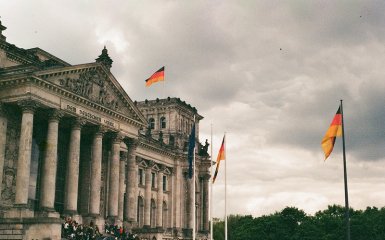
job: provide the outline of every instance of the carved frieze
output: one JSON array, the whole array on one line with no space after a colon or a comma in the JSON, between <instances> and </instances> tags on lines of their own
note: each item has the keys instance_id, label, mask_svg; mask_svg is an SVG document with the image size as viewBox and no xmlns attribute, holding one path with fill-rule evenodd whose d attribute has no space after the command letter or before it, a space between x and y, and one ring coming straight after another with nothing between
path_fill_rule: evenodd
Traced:
<instances>
[{"instance_id":1,"label":"carved frieze","mask_svg":"<svg viewBox=\"0 0 385 240\"><path fill-rule=\"evenodd\" d=\"M59 84L63 87L77 94L87 98L102 105L114 110L117 110L119 106L118 101L113 94L111 89L108 87L107 75L100 72L95 69L80 73L77 77L65 77L59 79Z\"/></svg>"}]
</instances>

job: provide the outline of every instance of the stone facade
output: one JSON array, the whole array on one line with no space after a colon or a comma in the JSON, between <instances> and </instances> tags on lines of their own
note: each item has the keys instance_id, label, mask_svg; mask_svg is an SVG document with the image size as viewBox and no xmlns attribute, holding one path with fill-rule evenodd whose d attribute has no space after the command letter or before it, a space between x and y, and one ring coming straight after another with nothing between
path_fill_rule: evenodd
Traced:
<instances>
[{"instance_id":1,"label":"stone facade","mask_svg":"<svg viewBox=\"0 0 385 240\"><path fill-rule=\"evenodd\" d=\"M0 180L0 239L60 239L62 218L70 216L80 223L87 225L92 221L102 229L105 223L122 225L127 230L137 233L140 239L191 239L193 226L193 201L195 193L196 231L197 239L208 239L208 191L210 159L205 146L199 143L199 121L203 119L195 108L177 98L170 98L133 102L110 71L112 62L105 47L95 62L77 65L72 65L38 48L25 50L7 42L2 32L6 29L0 22ZM195 183L187 177L188 168L187 153L188 140L193 124L196 124L196 152Z\"/></svg>"}]
</instances>

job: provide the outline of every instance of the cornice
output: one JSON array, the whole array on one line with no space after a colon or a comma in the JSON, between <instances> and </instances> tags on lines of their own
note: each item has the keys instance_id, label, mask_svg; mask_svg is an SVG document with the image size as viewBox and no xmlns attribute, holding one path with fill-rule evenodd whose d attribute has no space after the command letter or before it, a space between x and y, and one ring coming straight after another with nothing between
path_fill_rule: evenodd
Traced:
<instances>
[{"instance_id":1,"label":"cornice","mask_svg":"<svg viewBox=\"0 0 385 240\"><path fill-rule=\"evenodd\" d=\"M172 150L166 151L168 150L163 150L162 148L155 146L152 144L151 143L142 141L142 138L140 142L139 140L138 146L151 151L155 152L171 157L175 157L175 153L169 152Z\"/></svg>"}]
</instances>

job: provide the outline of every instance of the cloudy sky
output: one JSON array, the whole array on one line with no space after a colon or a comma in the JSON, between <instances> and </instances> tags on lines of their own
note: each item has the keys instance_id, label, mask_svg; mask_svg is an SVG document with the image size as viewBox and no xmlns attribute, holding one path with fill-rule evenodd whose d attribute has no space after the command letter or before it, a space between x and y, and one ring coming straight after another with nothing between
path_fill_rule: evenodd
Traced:
<instances>
[{"instance_id":1,"label":"cloudy sky","mask_svg":"<svg viewBox=\"0 0 385 240\"><path fill-rule=\"evenodd\" d=\"M93 62L105 44L113 61L112 72L134 101L168 96L179 97L196 107L205 118L201 122L200 140L210 139L210 126L213 126L213 150L215 159L224 132L227 132L227 169L228 213L259 215L274 213L287 206L295 206L311 214L332 204L344 205L342 151L341 139L337 140L335 150L325 163L320 143L338 107L340 98L344 100L344 109L350 204L355 210L370 206L385 207L385 14L385 1L276 1L272 0L260 1L92 1L42 1L0 0L0 13L2 24L9 28L4 32L8 41L22 48L39 47L72 64ZM214 190L214 216L224 217L224 168L221 168ZM166 65L166 83L145 88L144 80L163 65Z\"/></svg>"}]
</instances>

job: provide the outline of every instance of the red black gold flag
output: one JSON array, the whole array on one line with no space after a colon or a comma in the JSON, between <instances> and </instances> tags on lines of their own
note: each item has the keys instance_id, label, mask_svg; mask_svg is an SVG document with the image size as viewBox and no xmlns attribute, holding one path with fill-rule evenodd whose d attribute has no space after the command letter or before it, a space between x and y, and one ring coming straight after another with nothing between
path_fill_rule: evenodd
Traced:
<instances>
[{"instance_id":1,"label":"red black gold flag","mask_svg":"<svg viewBox=\"0 0 385 240\"><path fill-rule=\"evenodd\" d=\"M149 78L145 80L146 84L146 88L147 87L156 82L160 81L164 81L164 74L165 68L164 66L157 71Z\"/></svg>"},{"instance_id":2,"label":"red black gold flag","mask_svg":"<svg viewBox=\"0 0 385 240\"><path fill-rule=\"evenodd\" d=\"M220 162L221 160L225 160L226 159L225 146L225 135L223 138L222 144L219 151L217 158L216 167L215 172L213 178L213 183L214 183L218 173Z\"/></svg>"},{"instance_id":3,"label":"red black gold flag","mask_svg":"<svg viewBox=\"0 0 385 240\"><path fill-rule=\"evenodd\" d=\"M342 136L342 120L341 107L339 107L336 114L333 119L328 130L327 131L322 141L321 145L325 154L325 161L331 153L333 149L335 141L336 136Z\"/></svg>"}]
</instances>

